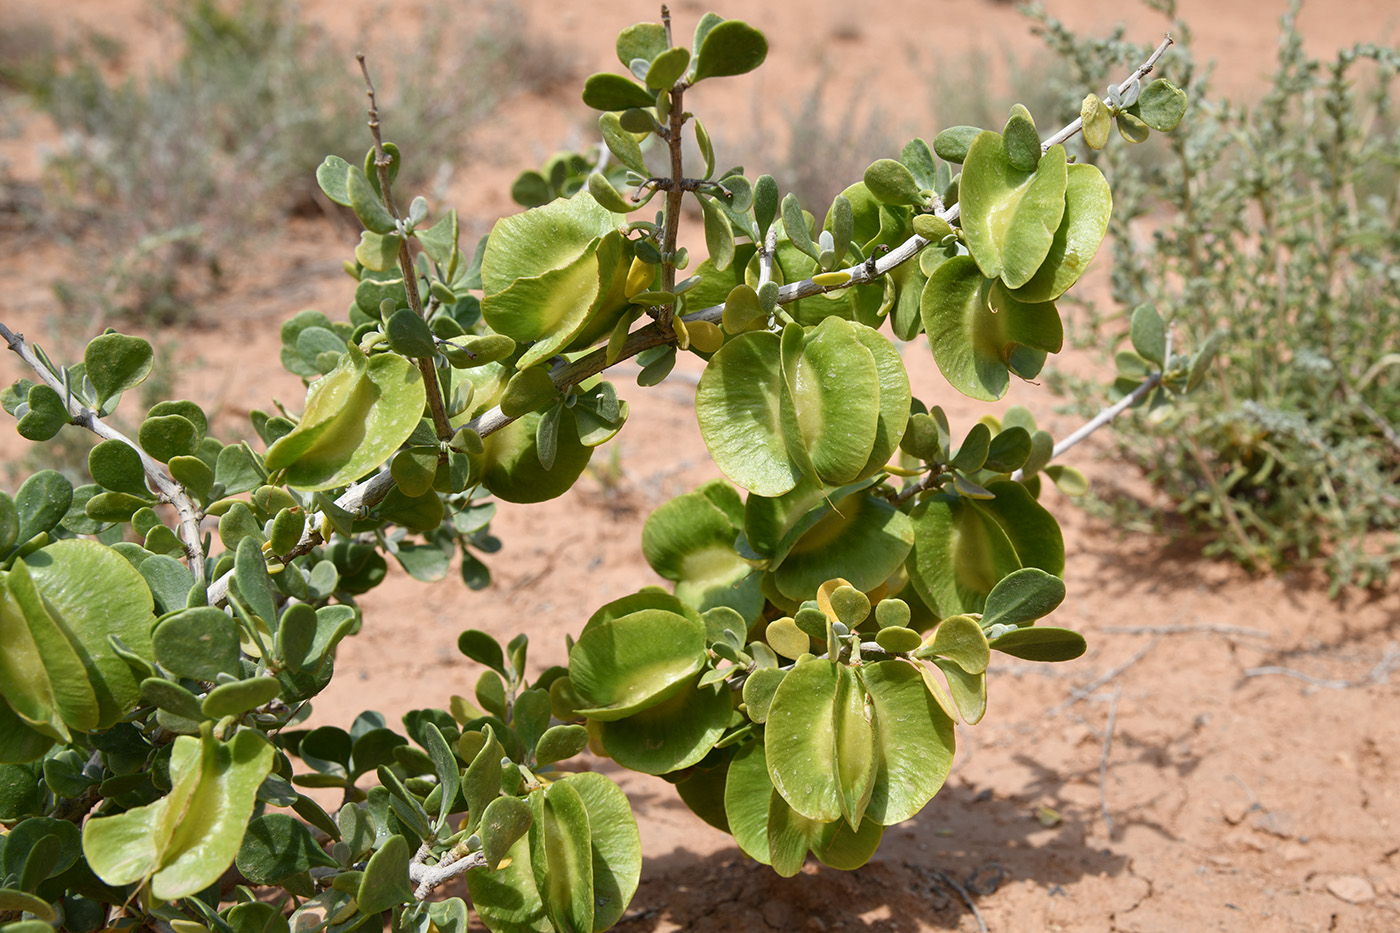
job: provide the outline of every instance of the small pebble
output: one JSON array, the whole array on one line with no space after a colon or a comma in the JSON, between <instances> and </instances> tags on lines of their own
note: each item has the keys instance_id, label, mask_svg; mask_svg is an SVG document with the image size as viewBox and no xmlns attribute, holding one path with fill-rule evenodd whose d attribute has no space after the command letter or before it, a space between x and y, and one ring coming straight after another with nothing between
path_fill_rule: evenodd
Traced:
<instances>
[{"instance_id":1,"label":"small pebble","mask_svg":"<svg viewBox=\"0 0 1400 933\"><path fill-rule=\"evenodd\" d=\"M1357 904L1369 902L1375 898L1375 891L1371 883L1361 876L1353 875L1345 875L1330 880L1326 886L1328 891L1340 899L1348 903Z\"/></svg>"}]
</instances>

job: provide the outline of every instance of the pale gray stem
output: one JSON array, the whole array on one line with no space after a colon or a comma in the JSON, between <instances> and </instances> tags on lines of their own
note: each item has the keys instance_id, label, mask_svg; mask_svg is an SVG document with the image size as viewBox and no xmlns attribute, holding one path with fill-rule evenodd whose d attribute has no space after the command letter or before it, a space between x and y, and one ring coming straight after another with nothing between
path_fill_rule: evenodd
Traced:
<instances>
[{"instance_id":1,"label":"pale gray stem","mask_svg":"<svg viewBox=\"0 0 1400 933\"><path fill-rule=\"evenodd\" d=\"M1056 459L1101 428L1115 420L1118 415L1142 401L1150 392L1162 383L1163 371L1151 372L1132 392L1112 405L1105 408L1079 428L1054 445L1051 456L1052 461ZM1168 326L1164 360L1171 360L1174 329ZM1021 481L1024 477L1023 471L1019 469L1011 473L1011 481Z\"/></svg>"},{"instance_id":2,"label":"pale gray stem","mask_svg":"<svg viewBox=\"0 0 1400 933\"><path fill-rule=\"evenodd\" d=\"M486 863L484 852L478 851L453 860L447 860L436 865L426 865L415 860L409 867L410 880L416 884L415 898L420 901L425 900L436 887L476 867L484 867Z\"/></svg>"},{"instance_id":3,"label":"pale gray stem","mask_svg":"<svg viewBox=\"0 0 1400 933\"><path fill-rule=\"evenodd\" d=\"M134 441L101 419L96 411L87 407L65 387L61 378L46 366L23 336L15 333L0 322L0 334L15 353L51 388L61 396L74 423L105 439L116 440L128 446L137 453L146 477L163 502L171 504L178 512L181 537L190 570L200 582L205 579L204 557L199 526L202 515L184 487L170 476L158 461L151 457Z\"/></svg>"},{"instance_id":4,"label":"pale gray stem","mask_svg":"<svg viewBox=\"0 0 1400 933\"><path fill-rule=\"evenodd\" d=\"M759 251L759 288L772 280L777 242L777 232L775 226L770 226L762 248Z\"/></svg>"}]
</instances>

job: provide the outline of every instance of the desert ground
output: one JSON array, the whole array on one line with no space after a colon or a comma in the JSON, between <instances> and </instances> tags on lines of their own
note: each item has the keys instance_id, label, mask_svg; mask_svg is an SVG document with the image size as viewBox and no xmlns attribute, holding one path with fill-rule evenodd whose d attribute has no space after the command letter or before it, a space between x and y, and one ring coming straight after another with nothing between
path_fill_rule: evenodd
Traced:
<instances>
[{"instance_id":1,"label":"desert ground","mask_svg":"<svg viewBox=\"0 0 1400 933\"><path fill-rule=\"evenodd\" d=\"M1056 666L995 662L984 723L958 729L959 752L946 787L916 819L890 830L871 864L849 873L811 863L787 881L741 856L732 839L694 818L665 782L592 761L626 790L638 815L645 858L641 885L619 931L861 930L866 931L1380 931L1400 928L1400 592L1353 593L1333 603L1320 576L1306 570L1253 578L1233 564L1200 558L1200 542L1129 534L1090 518L1072 501L1051 490L1045 498L1065 529L1069 597L1051 621L1084 632L1091 649L1080 660ZM502 506L492 526L504 547L489 558L493 585L473 593L455 580L429 587L398 576L363 600L365 629L339 649L336 681L316 702L315 723L346 726L365 708L390 717L469 693L479 671L455 650L458 631L474 626L503 639L528 631L535 670L564 659L564 641L599 604L658 580L641 558L640 528L651 508L715 475L690 409L698 360L650 391L638 388L624 365L614 382L633 408L629 425L569 496L536 506ZM1029 57L1038 43L1013 5L985 0L845 3L785 0L717 11L748 19L767 33L772 51L757 75L695 94L720 145L782 130L805 88L822 76L885 113L924 112L928 69L973 51ZM288 222L269 248L242 261L202 303L197 323L151 334L177 356L176 392L215 412L227 438L274 397L298 405L303 386L277 365L279 321L308 306L338 315L354 289L339 267L355 243L344 226L313 216ZM657 16L651 3L515 3L521 28L567 52L573 83L558 93L508 96L442 187L472 232L517 209L508 198L510 179L560 148L586 144L592 118L573 90L589 72L615 68L612 40L623 25ZM1258 91L1271 64L1283 2L1183 1L1198 59L1216 61L1220 89L1240 99ZM77 324L60 318L51 287L80 256L17 220L0 229L0 321L54 346ZM4 16L120 34L132 73L158 66L169 37L145 0L8 0ZM1400 7L1392 0L1333 0L1309 4L1301 16L1309 47L1320 54L1362 40L1400 42ZM1023 402L1059 437L1078 425L1044 389L1017 390L995 407L960 399L942 380L922 339L902 348L917 396L944 404L956 424ZM10 99L0 155L12 191L36 190L53 129ZM1135 41L1157 42L1165 20L1145 7L1099 0L1049 0L1050 11L1081 31L1101 33L1122 20ZM358 42L379 6L360 0L307 0L304 15L336 37ZM1150 499L1153 493L1089 442L1069 457L1094 480ZM412 28L427 6L404 0L384 30ZM705 10L696 0L672 4L682 31ZM345 99L358 108L361 91L347 62ZM24 455L23 443L10 432L1 449L13 461ZM470 30L476 6L447 8ZM11 358L0 366L6 381L23 375Z\"/></svg>"}]
</instances>

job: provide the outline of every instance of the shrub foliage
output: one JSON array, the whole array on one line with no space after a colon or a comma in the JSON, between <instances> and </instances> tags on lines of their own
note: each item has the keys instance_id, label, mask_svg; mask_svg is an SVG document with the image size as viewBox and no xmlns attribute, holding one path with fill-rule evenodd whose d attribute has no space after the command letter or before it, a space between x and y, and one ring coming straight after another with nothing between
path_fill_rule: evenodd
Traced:
<instances>
[{"instance_id":1,"label":"shrub foliage","mask_svg":"<svg viewBox=\"0 0 1400 933\"><path fill-rule=\"evenodd\" d=\"M1108 227L1112 196L1098 168L1068 161L1063 146L1081 120L1043 139L1027 109L1016 106L1000 131L958 126L873 164L815 217L769 177L722 170L702 121L683 107L693 84L745 74L765 60L767 40L746 22L705 14L689 47L673 42L671 22L634 24L617 37L622 72L595 73L583 86L616 172L570 156L516 183L536 207L499 221L481 244L462 243L456 214L394 197L401 150L381 138L371 85L372 149L356 165L332 155L315 172L325 196L352 209L364 228L348 267L358 281L347 320L304 311L282 327L282 363L309 384L300 413L253 412L250 440L221 441L197 404L174 399L151 406L130 438L106 420L153 367L147 341L109 331L90 340L80 361L62 366L6 327L0 332L34 372L2 394L22 436L43 444L70 422L94 432L87 486L42 470L0 501L0 821L0 905L10 933L158 926L183 933L376 928L465 930L467 901L430 896L447 879L464 878L475 911L492 931L604 930L622 915L639 882L640 843L627 798L608 778L568 766L586 748L672 782L686 805L783 876L795 874L809 854L840 869L865 863L887 827L914 816L941 787L954 754L954 721L977 723L988 709L987 671L993 650L1037 662L1074 659L1086 648L1078 633L1038 623L1065 598L1063 538L1038 496L1043 480L1079 485L1023 408L954 433L941 408L914 397L893 338L926 337L952 387L983 400L1002 397L1012 377L1033 378L1063 338L1056 300L1079 279ZM473 693L389 722L365 712L348 728L304 726L314 698L333 677L336 645L363 624L353 598L381 583L391 558L419 580L443 580L455 558L468 585L482 585L493 509L562 495L630 414L603 371L635 356L644 387L663 380L681 351L707 360L694 403L704 441L725 477L664 503L646 522L641 548L672 589L647 587L595 609L569 643L568 666L529 670L527 637L463 631L459 649L484 668ZM1166 42L1136 72L1081 105L1089 145L1104 146L1113 123L1130 142L1177 125L1186 97L1167 81L1143 82ZM1199 381L1203 362L1172 355L1160 319L1144 314L1136 345L1153 366L1134 396ZM678 236L685 199L701 207L705 261L693 261ZM701 165L683 165L681 140L694 140ZM307 790L340 797L327 810Z\"/></svg>"}]
</instances>

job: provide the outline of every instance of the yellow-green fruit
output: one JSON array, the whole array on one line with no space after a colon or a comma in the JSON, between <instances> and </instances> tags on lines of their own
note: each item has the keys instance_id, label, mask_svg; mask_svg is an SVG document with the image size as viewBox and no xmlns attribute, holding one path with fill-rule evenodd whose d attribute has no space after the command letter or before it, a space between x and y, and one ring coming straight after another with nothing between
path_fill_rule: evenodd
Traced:
<instances>
[{"instance_id":1,"label":"yellow-green fruit","mask_svg":"<svg viewBox=\"0 0 1400 933\"><path fill-rule=\"evenodd\" d=\"M533 503L555 498L569 489L582 473L592 455L592 448L581 445L576 421L572 410L566 409L561 413L557 438L557 451L552 469L546 471L540 463L536 441L537 429L542 416L542 412L530 412L487 437L482 476L482 484L501 500L519 503Z\"/></svg>"},{"instance_id":2,"label":"yellow-green fruit","mask_svg":"<svg viewBox=\"0 0 1400 933\"><path fill-rule=\"evenodd\" d=\"M645 262L640 257L635 257L632 261L626 280L625 291L626 298L630 299L648 289L655 276L656 267Z\"/></svg>"}]
</instances>

